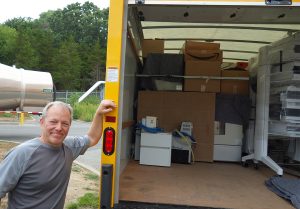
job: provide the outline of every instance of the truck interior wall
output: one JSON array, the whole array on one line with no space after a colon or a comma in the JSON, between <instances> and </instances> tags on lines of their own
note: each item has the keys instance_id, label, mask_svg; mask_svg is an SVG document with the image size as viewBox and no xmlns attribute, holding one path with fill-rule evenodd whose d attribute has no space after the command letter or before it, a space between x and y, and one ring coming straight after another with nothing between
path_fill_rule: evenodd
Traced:
<instances>
[{"instance_id":1,"label":"truck interior wall","mask_svg":"<svg viewBox=\"0 0 300 209\"><path fill-rule=\"evenodd\" d=\"M135 73L138 69L138 61L136 57L132 46L129 40L127 40L125 58L125 69L124 84L124 88L122 89L123 93L123 103L122 107L123 111L122 114L123 122L134 121L134 110L135 90L135 86L136 82ZM120 166L121 169L120 172L120 175L128 163L130 156L131 145L132 141L134 128L132 126L122 129L121 143Z\"/></svg>"}]
</instances>

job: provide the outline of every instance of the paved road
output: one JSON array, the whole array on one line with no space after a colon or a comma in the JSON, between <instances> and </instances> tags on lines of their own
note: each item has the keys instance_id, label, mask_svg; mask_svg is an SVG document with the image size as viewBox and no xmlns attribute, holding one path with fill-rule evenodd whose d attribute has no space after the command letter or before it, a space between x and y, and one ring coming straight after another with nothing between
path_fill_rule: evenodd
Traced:
<instances>
[{"instance_id":1,"label":"paved road","mask_svg":"<svg viewBox=\"0 0 300 209\"><path fill-rule=\"evenodd\" d=\"M32 138L36 137L40 135L40 129L38 119L30 121L26 121L24 125L19 125L18 122L0 122L0 140L6 140L21 143ZM76 160L76 162L94 172L99 174L100 164L100 143L95 146L88 149L85 155L79 156ZM87 133L90 123L79 121L73 121L68 135L82 135Z\"/></svg>"}]
</instances>

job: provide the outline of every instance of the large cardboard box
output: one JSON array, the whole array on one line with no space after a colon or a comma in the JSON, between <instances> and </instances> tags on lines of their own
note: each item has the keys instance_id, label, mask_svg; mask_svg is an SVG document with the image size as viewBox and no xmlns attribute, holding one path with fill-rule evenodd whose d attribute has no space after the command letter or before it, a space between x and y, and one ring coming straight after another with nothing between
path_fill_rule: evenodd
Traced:
<instances>
[{"instance_id":1,"label":"large cardboard box","mask_svg":"<svg viewBox=\"0 0 300 209\"><path fill-rule=\"evenodd\" d=\"M221 63L217 62L207 61L186 61L185 66L185 76L208 76L221 77ZM190 91L211 92L216 93L220 92L220 80L212 79L189 78L185 78L184 81L184 91Z\"/></svg>"},{"instance_id":2,"label":"large cardboard box","mask_svg":"<svg viewBox=\"0 0 300 209\"><path fill-rule=\"evenodd\" d=\"M218 43L197 42L193 41L186 41L183 47L182 51L184 54L185 61L191 60L192 61L211 61L222 62L223 55L221 50L220 49L220 44Z\"/></svg>"},{"instance_id":3,"label":"large cardboard box","mask_svg":"<svg viewBox=\"0 0 300 209\"><path fill-rule=\"evenodd\" d=\"M223 59L223 55L222 51L218 50L186 50L184 54L184 57L185 61L190 61L188 60L195 61L212 61L219 62L221 63Z\"/></svg>"},{"instance_id":4,"label":"large cardboard box","mask_svg":"<svg viewBox=\"0 0 300 209\"><path fill-rule=\"evenodd\" d=\"M249 93L249 80L221 80L221 93L233 94L244 95L248 95ZM221 76L224 77L238 77L249 78L249 73L248 71L238 70L222 70L221 72Z\"/></svg>"},{"instance_id":5,"label":"large cardboard box","mask_svg":"<svg viewBox=\"0 0 300 209\"><path fill-rule=\"evenodd\" d=\"M219 50L220 48L220 43L201 42L187 40L186 42L185 40L184 46L185 50Z\"/></svg>"},{"instance_id":6,"label":"large cardboard box","mask_svg":"<svg viewBox=\"0 0 300 209\"><path fill-rule=\"evenodd\" d=\"M197 142L197 144L194 149L195 160L198 161L212 162L213 160L214 127L215 109L215 93L187 92L150 91L140 91L138 97L138 109L137 120L141 120L144 116L151 115L157 117L158 121L159 127L164 129L167 132L171 132L176 129L180 130L180 126L183 121L190 121L193 125L193 136Z\"/></svg>"},{"instance_id":7,"label":"large cardboard box","mask_svg":"<svg viewBox=\"0 0 300 209\"><path fill-rule=\"evenodd\" d=\"M146 56L150 53L158 53L163 54L164 52L164 40L143 40L142 43L142 56L144 57L148 57Z\"/></svg>"}]
</instances>

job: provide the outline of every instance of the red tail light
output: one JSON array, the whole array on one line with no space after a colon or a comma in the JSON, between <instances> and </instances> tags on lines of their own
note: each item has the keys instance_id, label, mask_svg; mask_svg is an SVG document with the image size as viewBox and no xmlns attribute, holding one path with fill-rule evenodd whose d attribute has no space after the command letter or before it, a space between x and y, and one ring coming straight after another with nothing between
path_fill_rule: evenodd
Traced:
<instances>
[{"instance_id":1,"label":"red tail light","mask_svg":"<svg viewBox=\"0 0 300 209\"><path fill-rule=\"evenodd\" d=\"M103 150L104 154L108 155L112 155L114 153L115 137L115 132L113 128L109 127L104 130L103 146Z\"/></svg>"}]
</instances>

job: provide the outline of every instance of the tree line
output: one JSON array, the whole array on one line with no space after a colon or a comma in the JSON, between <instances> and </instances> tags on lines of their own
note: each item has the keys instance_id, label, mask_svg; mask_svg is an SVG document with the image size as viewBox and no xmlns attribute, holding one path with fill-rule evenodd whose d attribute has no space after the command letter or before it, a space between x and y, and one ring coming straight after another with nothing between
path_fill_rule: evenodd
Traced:
<instances>
[{"instance_id":1,"label":"tree line","mask_svg":"<svg viewBox=\"0 0 300 209\"><path fill-rule=\"evenodd\" d=\"M107 32L108 9L100 9L90 1L83 4L77 3L71 4L62 9L42 13L38 19L20 17L11 19L0 25L0 63L28 70L34 70L47 72L51 73L56 89L61 90L86 90L97 80L103 80L105 71Z\"/></svg>"}]
</instances>

